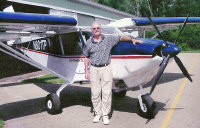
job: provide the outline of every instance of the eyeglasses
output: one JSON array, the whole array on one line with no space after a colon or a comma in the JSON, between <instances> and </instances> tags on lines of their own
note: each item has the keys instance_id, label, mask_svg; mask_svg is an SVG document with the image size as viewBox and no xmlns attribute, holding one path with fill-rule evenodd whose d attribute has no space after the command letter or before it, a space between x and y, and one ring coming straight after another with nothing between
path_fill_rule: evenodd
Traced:
<instances>
[{"instance_id":1,"label":"eyeglasses","mask_svg":"<svg viewBox=\"0 0 200 128\"><path fill-rule=\"evenodd\" d=\"M97 28L93 28L93 30L99 30L101 28L99 27L95 27Z\"/></svg>"}]
</instances>

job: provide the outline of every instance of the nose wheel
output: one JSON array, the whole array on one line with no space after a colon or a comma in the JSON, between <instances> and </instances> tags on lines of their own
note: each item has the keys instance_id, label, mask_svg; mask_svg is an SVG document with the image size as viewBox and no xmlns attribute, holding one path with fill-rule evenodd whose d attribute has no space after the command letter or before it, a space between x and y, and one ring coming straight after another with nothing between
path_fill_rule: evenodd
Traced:
<instances>
[{"instance_id":1,"label":"nose wheel","mask_svg":"<svg viewBox=\"0 0 200 128\"><path fill-rule=\"evenodd\" d=\"M46 103L45 103L47 111L49 114L55 114L60 112L61 110L61 105L59 97L55 94L48 94L46 98Z\"/></svg>"},{"instance_id":2,"label":"nose wheel","mask_svg":"<svg viewBox=\"0 0 200 128\"><path fill-rule=\"evenodd\" d=\"M140 115L145 118L151 119L154 118L155 114L156 116L156 104L154 100L147 94L146 95L142 95L141 97L142 101L141 103L140 99L138 100L137 105L138 110Z\"/></svg>"}]
</instances>

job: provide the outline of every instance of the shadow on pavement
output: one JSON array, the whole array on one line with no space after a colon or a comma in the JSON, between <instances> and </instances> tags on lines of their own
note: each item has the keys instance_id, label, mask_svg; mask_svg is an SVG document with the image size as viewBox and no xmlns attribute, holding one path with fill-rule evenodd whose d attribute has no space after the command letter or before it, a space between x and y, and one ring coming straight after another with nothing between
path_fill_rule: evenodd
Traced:
<instances>
[{"instance_id":1,"label":"shadow on pavement","mask_svg":"<svg viewBox=\"0 0 200 128\"><path fill-rule=\"evenodd\" d=\"M45 97L43 97L39 98L21 101L0 105L0 111L2 112L0 116L4 121L13 119L17 118L31 115L39 113L46 111L45 106ZM92 106L91 101L90 88L88 87L68 86L61 94L61 98L62 108L64 109L71 106L78 105L90 107ZM133 98L128 96L123 97L125 98L113 98L111 116L112 117L113 110L114 111L120 111L132 113L137 113L137 109L136 105L137 101L137 98ZM49 87L45 89L47 90L50 90L50 92L57 89L53 89L50 87L54 86L58 86L57 85L47 86ZM165 105L165 104L158 102L156 103L163 108ZM37 85L40 86L42 85Z\"/></svg>"},{"instance_id":2,"label":"shadow on pavement","mask_svg":"<svg viewBox=\"0 0 200 128\"><path fill-rule=\"evenodd\" d=\"M17 82L15 83L10 83L0 84L0 88L3 87L9 87L22 85L25 83Z\"/></svg>"},{"instance_id":3,"label":"shadow on pavement","mask_svg":"<svg viewBox=\"0 0 200 128\"><path fill-rule=\"evenodd\" d=\"M10 103L0 105L0 111L2 112L0 116L4 121L8 120L26 116L35 114L40 113L46 111L45 105L45 97L41 97L41 98L32 99ZM92 106L91 101L91 95L90 88L88 87L84 87L84 83L82 86L72 86L70 85L63 90L61 94L61 99L62 107L65 108L75 105L80 105L90 107ZM128 96L123 97L125 98L117 98L113 97L112 106L111 116L112 118L113 111L119 111L133 113L137 113L138 115L137 106L137 97L133 98ZM184 76L180 73L164 73L162 77L159 82L159 84L172 81L183 78ZM34 84L46 91L50 93L55 93L56 91L60 86L61 85L55 84ZM164 108L166 104L167 103L156 102L158 112L167 110L169 108ZM22 84L22 83L14 83L9 84L6 84L0 85L0 87L4 87L15 86ZM182 108L173 108L176 109L184 109ZM149 84L147 87L150 86ZM30 94L31 96L31 91Z\"/></svg>"},{"instance_id":4,"label":"shadow on pavement","mask_svg":"<svg viewBox=\"0 0 200 128\"><path fill-rule=\"evenodd\" d=\"M40 113L46 110L44 106L44 104L45 98L43 97L39 98L33 99L28 100L20 101L6 104L0 105L0 109L1 113L0 113L1 115L0 116L4 121L17 118L31 115L35 114Z\"/></svg>"}]
</instances>

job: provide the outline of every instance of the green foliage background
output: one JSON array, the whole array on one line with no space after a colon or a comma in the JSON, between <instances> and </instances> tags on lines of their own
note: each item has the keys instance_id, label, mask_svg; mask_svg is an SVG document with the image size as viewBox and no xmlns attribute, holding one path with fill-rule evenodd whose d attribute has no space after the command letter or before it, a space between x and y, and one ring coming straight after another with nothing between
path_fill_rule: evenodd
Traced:
<instances>
[{"instance_id":1,"label":"green foliage background","mask_svg":"<svg viewBox=\"0 0 200 128\"><path fill-rule=\"evenodd\" d=\"M179 38L178 42L177 40L177 45L184 51L200 51L200 25L189 25L185 26L184 30ZM181 27L179 29L169 30L162 32L163 37L164 35L165 40L166 40L173 43L173 41L174 43L179 34ZM156 35L156 31L147 31L145 37L147 38L151 38L155 33ZM160 39L159 35L157 38L158 39Z\"/></svg>"},{"instance_id":2,"label":"green foliage background","mask_svg":"<svg viewBox=\"0 0 200 128\"><path fill-rule=\"evenodd\" d=\"M148 12L151 17L186 17L188 13L190 17L200 17L200 0L92 0L95 2L106 5L119 10L135 15L141 17L145 17L142 12L145 10ZM186 25L177 43L181 49L185 51L196 50L200 50L200 39L199 41L200 35L200 25ZM180 29L175 29L177 30L167 30L163 32L162 33L166 40L170 42L174 42L179 33ZM145 36L147 37L151 37L157 32L153 31L147 31Z\"/></svg>"}]
</instances>

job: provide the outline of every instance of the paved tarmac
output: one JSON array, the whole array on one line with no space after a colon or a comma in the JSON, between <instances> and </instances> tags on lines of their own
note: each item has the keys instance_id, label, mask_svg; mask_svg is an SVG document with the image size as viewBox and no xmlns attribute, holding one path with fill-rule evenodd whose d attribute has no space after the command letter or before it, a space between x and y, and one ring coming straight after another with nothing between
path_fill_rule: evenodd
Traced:
<instances>
[{"instance_id":1,"label":"paved tarmac","mask_svg":"<svg viewBox=\"0 0 200 128\"><path fill-rule=\"evenodd\" d=\"M76 84L73 86L69 86L62 92L62 99L64 106L62 113L55 115L50 115L45 111L44 104L46 95L55 91L61 85L43 84L24 84L19 81L11 82L10 84L9 80L0 83L0 112L5 124L4 128L56 128L106 128L131 128L129 127L138 128L177 128L200 128L200 103L198 99L200 96L200 65L200 53L182 53L178 55L191 75L193 82L189 82L182 74L179 68L176 64L174 60L168 65L152 95L152 98L156 101L158 112L154 119L149 120L141 117L137 114L138 112L136 108L137 98L140 90L128 91L126 97L120 99L114 97L113 102L110 123L110 125L106 126L101 122L95 124L92 123L93 117L93 113L90 112L91 108L90 95L90 87L86 84L80 85ZM144 91L149 92L150 88L148 84Z\"/></svg>"}]
</instances>

